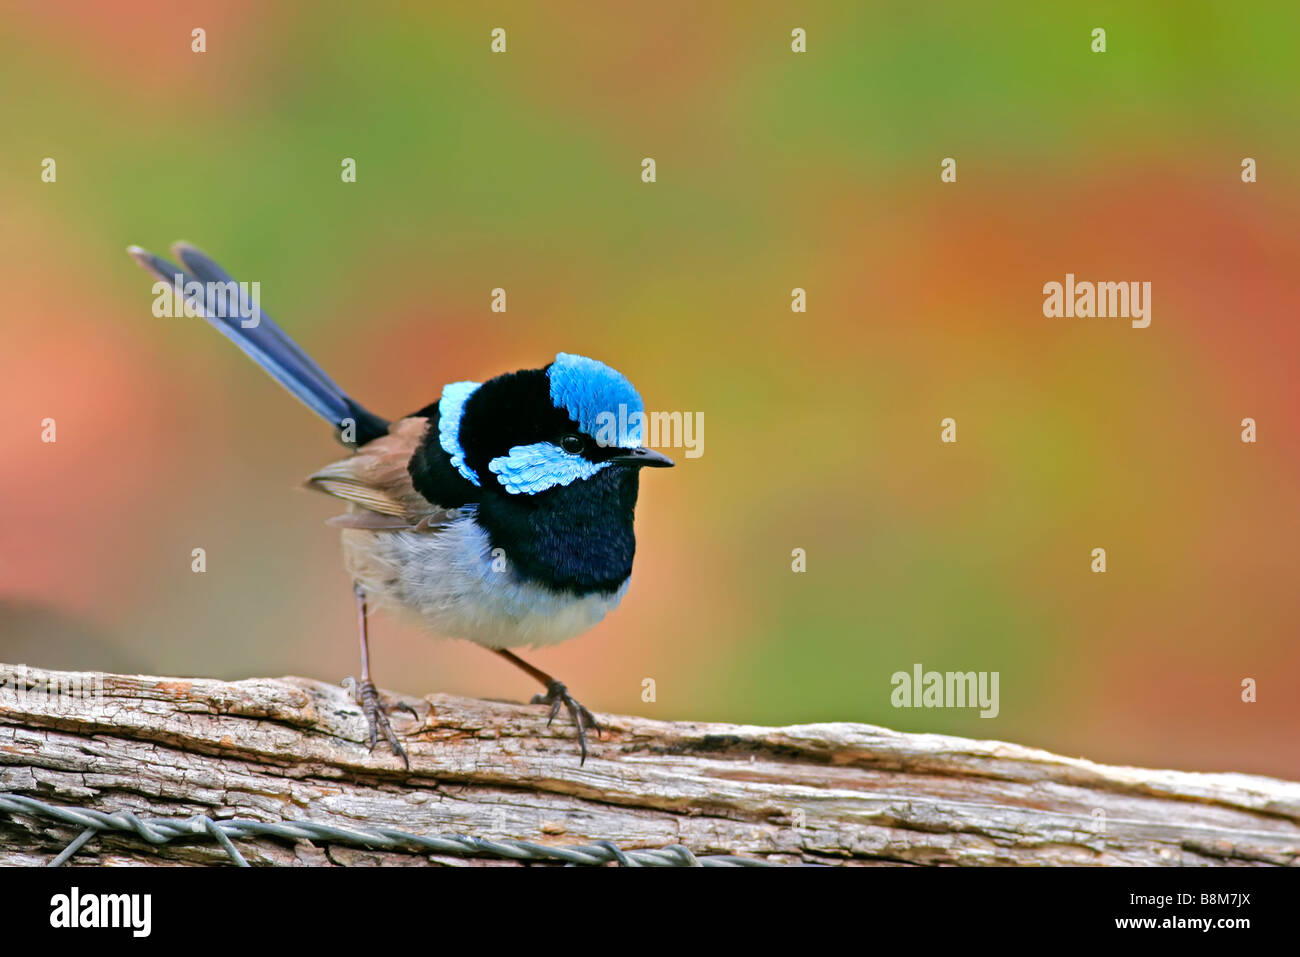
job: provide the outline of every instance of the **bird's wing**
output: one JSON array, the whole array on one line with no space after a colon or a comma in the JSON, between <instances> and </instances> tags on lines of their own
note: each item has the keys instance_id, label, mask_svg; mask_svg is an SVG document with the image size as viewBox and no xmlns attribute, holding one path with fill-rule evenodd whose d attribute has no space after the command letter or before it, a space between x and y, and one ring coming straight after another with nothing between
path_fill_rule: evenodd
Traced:
<instances>
[{"instance_id":1,"label":"bird's wing","mask_svg":"<svg viewBox=\"0 0 1300 957\"><path fill-rule=\"evenodd\" d=\"M350 457L327 465L306 479L306 485L344 500L358 507L346 514L330 520L330 524L351 528L427 531L439 527L449 520L447 510L431 503L414 488L408 468L409 461L428 428L428 418L413 415L393 423L388 433L362 446Z\"/></svg>"}]
</instances>

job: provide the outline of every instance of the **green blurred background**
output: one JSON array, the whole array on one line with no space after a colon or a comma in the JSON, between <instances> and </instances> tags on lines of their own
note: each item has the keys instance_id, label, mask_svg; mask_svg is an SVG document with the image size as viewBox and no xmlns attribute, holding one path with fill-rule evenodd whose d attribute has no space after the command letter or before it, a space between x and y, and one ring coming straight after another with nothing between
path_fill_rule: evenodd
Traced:
<instances>
[{"instance_id":1,"label":"green blurred background","mask_svg":"<svg viewBox=\"0 0 1300 957\"><path fill-rule=\"evenodd\" d=\"M260 290L265 308L367 406L393 416L424 406L447 382L544 364L560 349L595 356L628 373L652 408L703 413L705 454L643 481L634 585L620 610L587 636L531 656L597 710L742 722L861 721L1027 743L1107 761L1300 777L1300 590L1296 585L1300 462L1299 309L1300 12L1295 4L479 4L417 10L398 4L6 3L0 46L0 324L5 469L0 470L0 661L227 677L291 673L336 680L357 670L351 595L327 519L337 507L295 485L339 452L326 429L200 320L153 318L149 280L123 252L189 239ZM530 680L471 644L435 640L380 619L372 632L377 681L388 688L525 699ZM1153 325L1044 319L1041 287L1069 272L1091 279L1152 281ZM1000 671L1001 714L892 709L890 675L918 661L928 669ZM1258 445L1238 440L1243 417L1258 419ZM958 183L940 184L941 158L957 158ZM489 53L489 31L507 29L508 53ZM945 416L958 420L958 444L938 442ZM808 290L808 314L790 312L791 288ZM1239 181L1244 156L1259 161L1259 183ZM1090 551L1106 547L1110 571L1091 574ZM508 313L489 312L490 290L507 289ZM808 53L790 52L791 28L807 29ZM341 158L357 159L358 182L340 182ZM191 573L191 548L207 549L207 573ZM640 182L644 156L658 161L658 183ZM1245 677L1259 680L1258 703L1240 702ZM57 159L57 183L40 182L42 158ZM1108 30L1108 52L1088 50L1096 26ZM807 549L807 573L791 573L792 548ZM43 418L57 419L57 443L39 441ZM207 53L190 52L192 28L207 30ZM656 679L657 701L641 701L642 679Z\"/></svg>"}]
</instances>

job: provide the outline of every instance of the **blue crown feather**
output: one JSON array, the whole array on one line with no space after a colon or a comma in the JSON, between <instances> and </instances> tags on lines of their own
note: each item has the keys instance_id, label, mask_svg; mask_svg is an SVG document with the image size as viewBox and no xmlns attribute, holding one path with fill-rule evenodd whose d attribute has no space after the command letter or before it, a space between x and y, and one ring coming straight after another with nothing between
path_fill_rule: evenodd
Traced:
<instances>
[{"instance_id":1,"label":"blue crown feather","mask_svg":"<svg viewBox=\"0 0 1300 957\"><path fill-rule=\"evenodd\" d=\"M559 353L548 370L551 400L556 407L565 410L584 433L594 436L603 423L602 414L614 416L620 423L631 420L634 413L639 413L624 439L631 445L640 445L640 423L643 419L644 405L640 395L625 376L602 362L573 354ZM620 415L620 407L626 408L626 418Z\"/></svg>"}]
</instances>

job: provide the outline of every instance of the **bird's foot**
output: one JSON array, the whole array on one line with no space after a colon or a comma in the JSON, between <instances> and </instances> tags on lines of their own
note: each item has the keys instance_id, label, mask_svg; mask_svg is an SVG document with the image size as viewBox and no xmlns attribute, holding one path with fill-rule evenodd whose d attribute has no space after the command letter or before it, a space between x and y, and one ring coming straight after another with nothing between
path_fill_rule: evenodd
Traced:
<instances>
[{"instance_id":1,"label":"bird's foot","mask_svg":"<svg viewBox=\"0 0 1300 957\"><path fill-rule=\"evenodd\" d=\"M548 721L548 727L557 715L561 706L565 707L577 729L581 756L580 765L584 763L587 756L586 727L592 728L599 738L601 727L589 710L569 694L565 685L559 681L551 681L545 694L537 694L530 702L534 704L547 704L551 705Z\"/></svg>"},{"instance_id":2,"label":"bird's foot","mask_svg":"<svg viewBox=\"0 0 1300 957\"><path fill-rule=\"evenodd\" d=\"M377 689L371 680L358 681L350 676L342 682L344 687L350 690L356 703L361 707L367 721L369 736L369 747L372 752L377 745L381 731L396 756L402 759L407 770L410 769L409 759L405 750L393 730L389 718L389 710L384 707ZM407 710L414 717L419 718L416 710L408 704L400 703L395 708Z\"/></svg>"}]
</instances>

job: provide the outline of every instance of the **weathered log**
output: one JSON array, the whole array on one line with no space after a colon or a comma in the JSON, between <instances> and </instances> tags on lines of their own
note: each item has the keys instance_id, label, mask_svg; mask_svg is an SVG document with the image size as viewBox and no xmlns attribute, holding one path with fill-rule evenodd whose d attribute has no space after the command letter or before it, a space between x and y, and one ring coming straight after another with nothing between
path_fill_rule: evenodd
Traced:
<instances>
[{"instance_id":1,"label":"weathered log","mask_svg":"<svg viewBox=\"0 0 1300 957\"><path fill-rule=\"evenodd\" d=\"M369 753L361 711L342 687L297 677L236 681L63 673L0 664L0 794L26 795L46 802L149 817L205 816L270 822L305 821L573 845L608 839L623 848L659 848L681 843L698 855L731 854L785 863L1019 865L1296 864L1300 859L1300 783L1234 773L1193 773L1108 766L1013 744L837 723L778 728L654 720L602 714L605 733L580 767L571 725L559 718L548 729L546 708L433 694L424 699L391 697L416 709L417 719L398 711L392 719L410 754L411 771L383 747ZM249 863L327 865L508 862L258 838L237 842ZM228 857L213 840L152 846L130 834L100 834L74 856L73 864L225 863ZM48 863L80 830L21 813L0 813L0 864Z\"/></svg>"}]
</instances>

